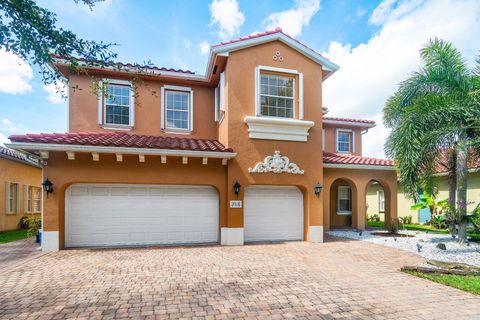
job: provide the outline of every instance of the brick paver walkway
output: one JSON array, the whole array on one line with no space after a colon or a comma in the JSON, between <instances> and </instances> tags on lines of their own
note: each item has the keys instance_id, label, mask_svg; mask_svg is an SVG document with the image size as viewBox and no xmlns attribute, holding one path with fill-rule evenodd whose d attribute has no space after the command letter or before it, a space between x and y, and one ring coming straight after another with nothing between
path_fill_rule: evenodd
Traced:
<instances>
[{"instance_id":1,"label":"brick paver walkway","mask_svg":"<svg viewBox=\"0 0 480 320\"><path fill-rule=\"evenodd\" d=\"M118 319L131 317L138 319L225 319L229 318L274 319L480 319L480 297L398 272L398 268L405 264L415 264L422 261L418 256L395 249L359 241L335 241L322 244L299 243L252 245L237 247L205 247L93 250L69 250L46 255L0 275L0 319L66 319L71 318Z\"/></svg>"},{"instance_id":2,"label":"brick paver walkway","mask_svg":"<svg viewBox=\"0 0 480 320\"><path fill-rule=\"evenodd\" d=\"M35 243L35 237L26 239L20 240L3 244L0 244L0 273L6 272L11 269L28 261L44 254L43 252L36 249L40 246Z\"/></svg>"}]
</instances>

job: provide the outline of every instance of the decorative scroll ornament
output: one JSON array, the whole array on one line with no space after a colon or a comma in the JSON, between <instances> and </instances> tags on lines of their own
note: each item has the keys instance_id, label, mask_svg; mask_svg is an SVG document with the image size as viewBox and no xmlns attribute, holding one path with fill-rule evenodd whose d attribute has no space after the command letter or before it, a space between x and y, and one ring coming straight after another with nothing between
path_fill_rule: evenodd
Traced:
<instances>
[{"instance_id":1,"label":"decorative scroll ornament","mask_svg":"<svg viewBox=\"0 0 480 320\"><path fill-rule=\"evenodd\" d=\"M275 151L273 156L267 156L263 162L258 162L253 169L249 167L248 171L251 173L266 173L268 172L279 173L304 174L304 170L300 169L296 163L290 162L289 158L280 154L280 151Z\"/></svg>"}]
</instances>

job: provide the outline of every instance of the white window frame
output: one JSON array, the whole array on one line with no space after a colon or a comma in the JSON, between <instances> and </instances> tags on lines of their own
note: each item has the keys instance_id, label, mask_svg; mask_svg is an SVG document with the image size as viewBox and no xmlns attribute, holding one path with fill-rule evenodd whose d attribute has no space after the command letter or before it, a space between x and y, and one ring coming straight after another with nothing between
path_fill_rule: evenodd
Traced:
<instances>
[{"instance_id":1,"label":"white window frame","mask_svg":"<svg viewBox=\"0 0 480 320\"><path fill-rule=\"evenodd\" d=\"M325 128L322 128L322 151L325 151Z\"/></svg>"},{"instance_id":2,"label":"white window frame","mask_svg":"<svg viewBox=\"0 0 480 320\"><path fill-rule=\"evenodd\" d=\"M20 212L20 196L19 192L20 192L19 188L19 184L15 182L6 182L5 185L5 193L6 197L5 198L5 202L6 206L5 211L6 214L15 214L19 212ZM15 191L16 197L12 197L10 190L11 185L15 185L16 193ZM10 205L10 201L13 198L15 204L15 208L14 208Z\"/></svg>"},{"instance_id":3,"label":"white window frame","mask_svg":"<svg viewBox=\"0 0 480 320\"><path fill-rule=\"evenodd\" d=\"M218 86L215 89L215 121L219 123L220 124L223 120L225 112L225 74L223 71L221 74L220 72L220 77Z\"/></svg>"},{"instance_id":4,"label":"white window frame","mask_svg":"<svg viewBox=\"0 0 480 320\"><path fill-rule=\"evenodd\" d=\"M385 211L385 195L384 190L379 190L377 191L378 203L378 209L379 213L384 213Z\"/></svg>"},{"instance_id":5,"label":"white window frame","mask_svg":"<svg viewBox=\"0 0 480 320\"><path fill-rule=\"evenodd\" d=\"M134 90L133 86L131 82L126 80L110 79L102 79L98 85L99 89L98 96L98 124L105 129L122 130L130 130L134 128L135 120L135 97ZM130 86L129 94L130 92L129 101L129 125L115 124L106 124L106 100L103 93L106 85L115 85Z\"/></svg>"},{"instance_id":6,"label":"white window frame","mask_svg":"<svg viewBox=\"0 0 480 320\"><path fill-rule=\"evenodd\" d=\"M193 130L193 123L194 101L194 92L191 87L165 85L161 87L161 129L166 132L170 133L187 134L191 133ZM188 114L189 112L188 118L189 122L188 129L166 128L166 100L165 102L166 95L166 91L170 91L168 90L175 91L185 92L189 93L189 103Z\"/></svg>"},{"instance_id":7,"label":"white window frame","mask_svg":"<svg viewBox=\"0 0 480 320\"><path fill-rule=\"evenodd\" d=\"M303 89L303 73L301 73L297 70L265 66L260 65L255 68L254 74L255 84L255 115L258 117L267 117L261 115L260 90L260 76L262 71L267 71L286 74L298 75L298 119L302 120L304 117ZM295 119L297 112L295 105L296 93L296 89L295 80L294 78L293 93L294 103L293 118L284 118L287 119ZM277 118L282 118L280 117L274 117Z\"/></svg>"},{"instance_id":8,"label":"white window frame","mask_svg":"<svg viewBox=\"0 0 480 320\"><path fill-rule=\"evenodd\" d=\"M352 207L352 192L350 186L338 186L337 193L337 214L340 215L351 215L352 213L351 209ZM340 190L342 189L346 189L348 190L349 198L350 210L340 210L340 200L346 200L340 198Z\"/></svg>"},{"instance_id":9,"label":"white window frame","mask_svg":"<svg viewBox=\"0 0 480 320\"><path fill-rule=\"evenodd\" d=\"M339 153L354 153L355 151L355 131L354 131L350 129L343 129L337 128L336 131L336 152ZM340 132L344 132L351 133L350 138L351 136L350 147L350 151L340 151L339 148L339 134Z\"/></svg>"},{"instance_id":10,"label":"white window frame","mask_svg":"<svg viewBox=\"0 0 480 320\"><path fill-rule=\"evenodd\" d=\"M41 211L41 207L42 203L41 198L42 200L41 192L41 188L36 186L29 185L25 185L24 188L25 188L24 197L24 212L27 213L40 213ZM39 205L37 211L34 210L34 204L35 198L33 197L34 191L34 189L40 189L40 198L36 200L39 201Z\"/></svg>"}]
</instances>

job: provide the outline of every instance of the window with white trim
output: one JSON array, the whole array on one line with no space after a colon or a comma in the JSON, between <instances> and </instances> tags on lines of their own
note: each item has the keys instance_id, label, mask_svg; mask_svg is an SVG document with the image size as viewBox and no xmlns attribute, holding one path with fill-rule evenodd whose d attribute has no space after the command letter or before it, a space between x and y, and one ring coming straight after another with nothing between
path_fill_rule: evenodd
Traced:
<instances>
[{"instance_id":1,"label":"window with white trim","mask_svg":"<svg viewBox=\"0 0 480 320\"><path fill-rule=\"evenodd\" d=\"M163 98L164 100L164 115L165 121L164 128L168 130L177 131L192 131L192 91L190 90L171 89L167 87L164 90Z\"/></svg>"},{"instance_id":2,"label":"window with white trim","mask_svg":"<svg viewBox=\"0 0 480 320\"><path fill-rule=\"evenodd\" d=\"M351 212L351 188L348 186L338 186L338 196L337 194L338 202L338 208L337 210L339 214L350 214Z\"/></svg>"},{"instance_id":3,"label":"window with white trim","mask_svg":"<svg viewBox=\"0 0 480 320\"><path fill-rule=\"evenodd\" d=\"M9 214L13 214L18 212L19 210L19 187L18 183L6 182L5 190L6 194L6 213Z\"/></svg>"},{"instance_id":4,"label":"window with white trim","mask_svg":"<svg viewBox=\"0 0 480 320\"><path fill-rule=\"evenodd\" d=\"M378 193L378 204L379 212L385 212L385 197L384 190L379 190Z\"/></svg>"},{"instance_id":5,"label":"window with white trim","mask_svg":"<svg viewBox=\"0 0 480 320\"><path fill-rule=\"evenodd\" d=\"M294 118L295 98L295 94L294 90L295 84L295 79L292 77L260 73L260 115L265 116L289 118Z\"/></svg>"},{"instance_id":6,"label":"window with white trim","mask_svg":"<svg viewBox=\"0 0 480 320\"><path fill-rule=\"evenodd\" d=\"M108 128L124 128L129 129L134 126L134 89L131 82L125 80L105 79L99 82L98 113L98 121L99 125Z\"/></svg>"},{"instance_id":7,"label":"window with white trim","mask_svg":"<svg viewBox=\"0 0 480 320\"><path fill-rule=\"evenodd\" d=\"M41 189L40 187L30 186L26 186L25 202L26 208L25 206L25 211L28 213L40 213L41 211Z\"/></svg>"},{"instance_id":8,"label":"window with white trim","mask_svg":"<svg viewBox=\"0 0 480 320\"><path fill-rule=\"evenodd\" d=\"M342 130L338 129L337 132L337 152L353 152L353 132L350 130Z\"/></svg>"}]
</instances>

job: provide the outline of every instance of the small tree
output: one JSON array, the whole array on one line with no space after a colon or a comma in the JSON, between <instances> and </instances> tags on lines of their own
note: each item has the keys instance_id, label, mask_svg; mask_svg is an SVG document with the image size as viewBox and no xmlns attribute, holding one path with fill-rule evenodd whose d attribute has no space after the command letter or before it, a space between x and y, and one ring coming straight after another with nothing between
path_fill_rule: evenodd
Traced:
<instances>
[{"instance_id":1,"label":"small tree","mask_svg":"<svg viewBox=\"0 0 480 320\"><path fill-rule=\"evenodd\" d=\"M38 6L34 0L0 0L0 48L13 53L33 65L37 65L40 69L44 83L48 84L62 80L61 75L49 65L53 60L52 54L60 56L74 69L79 66L78 59L80 57L86 66L104 66L112 63L116 55L110 49L113 43L96 42L79 38L72 32L56 26L57 19L55 14ZM73 0L77 3L87 4L91 10L99 0Z\"/></svg>"},{"instance_id":2,"label":"small tree","mask_svg":"<svg viewBox=\"0 0 480 320\"><path fill-rule=\"evenodd\" d=\"M423 192L423 196L419 198L418 202L410 207L411 210L430 209L431 218L430 223L433 225L436 217L442 213L447 208L449 204L447 199L436 201L435 197L427 192Z\"/></svg>"}]
</instances>

